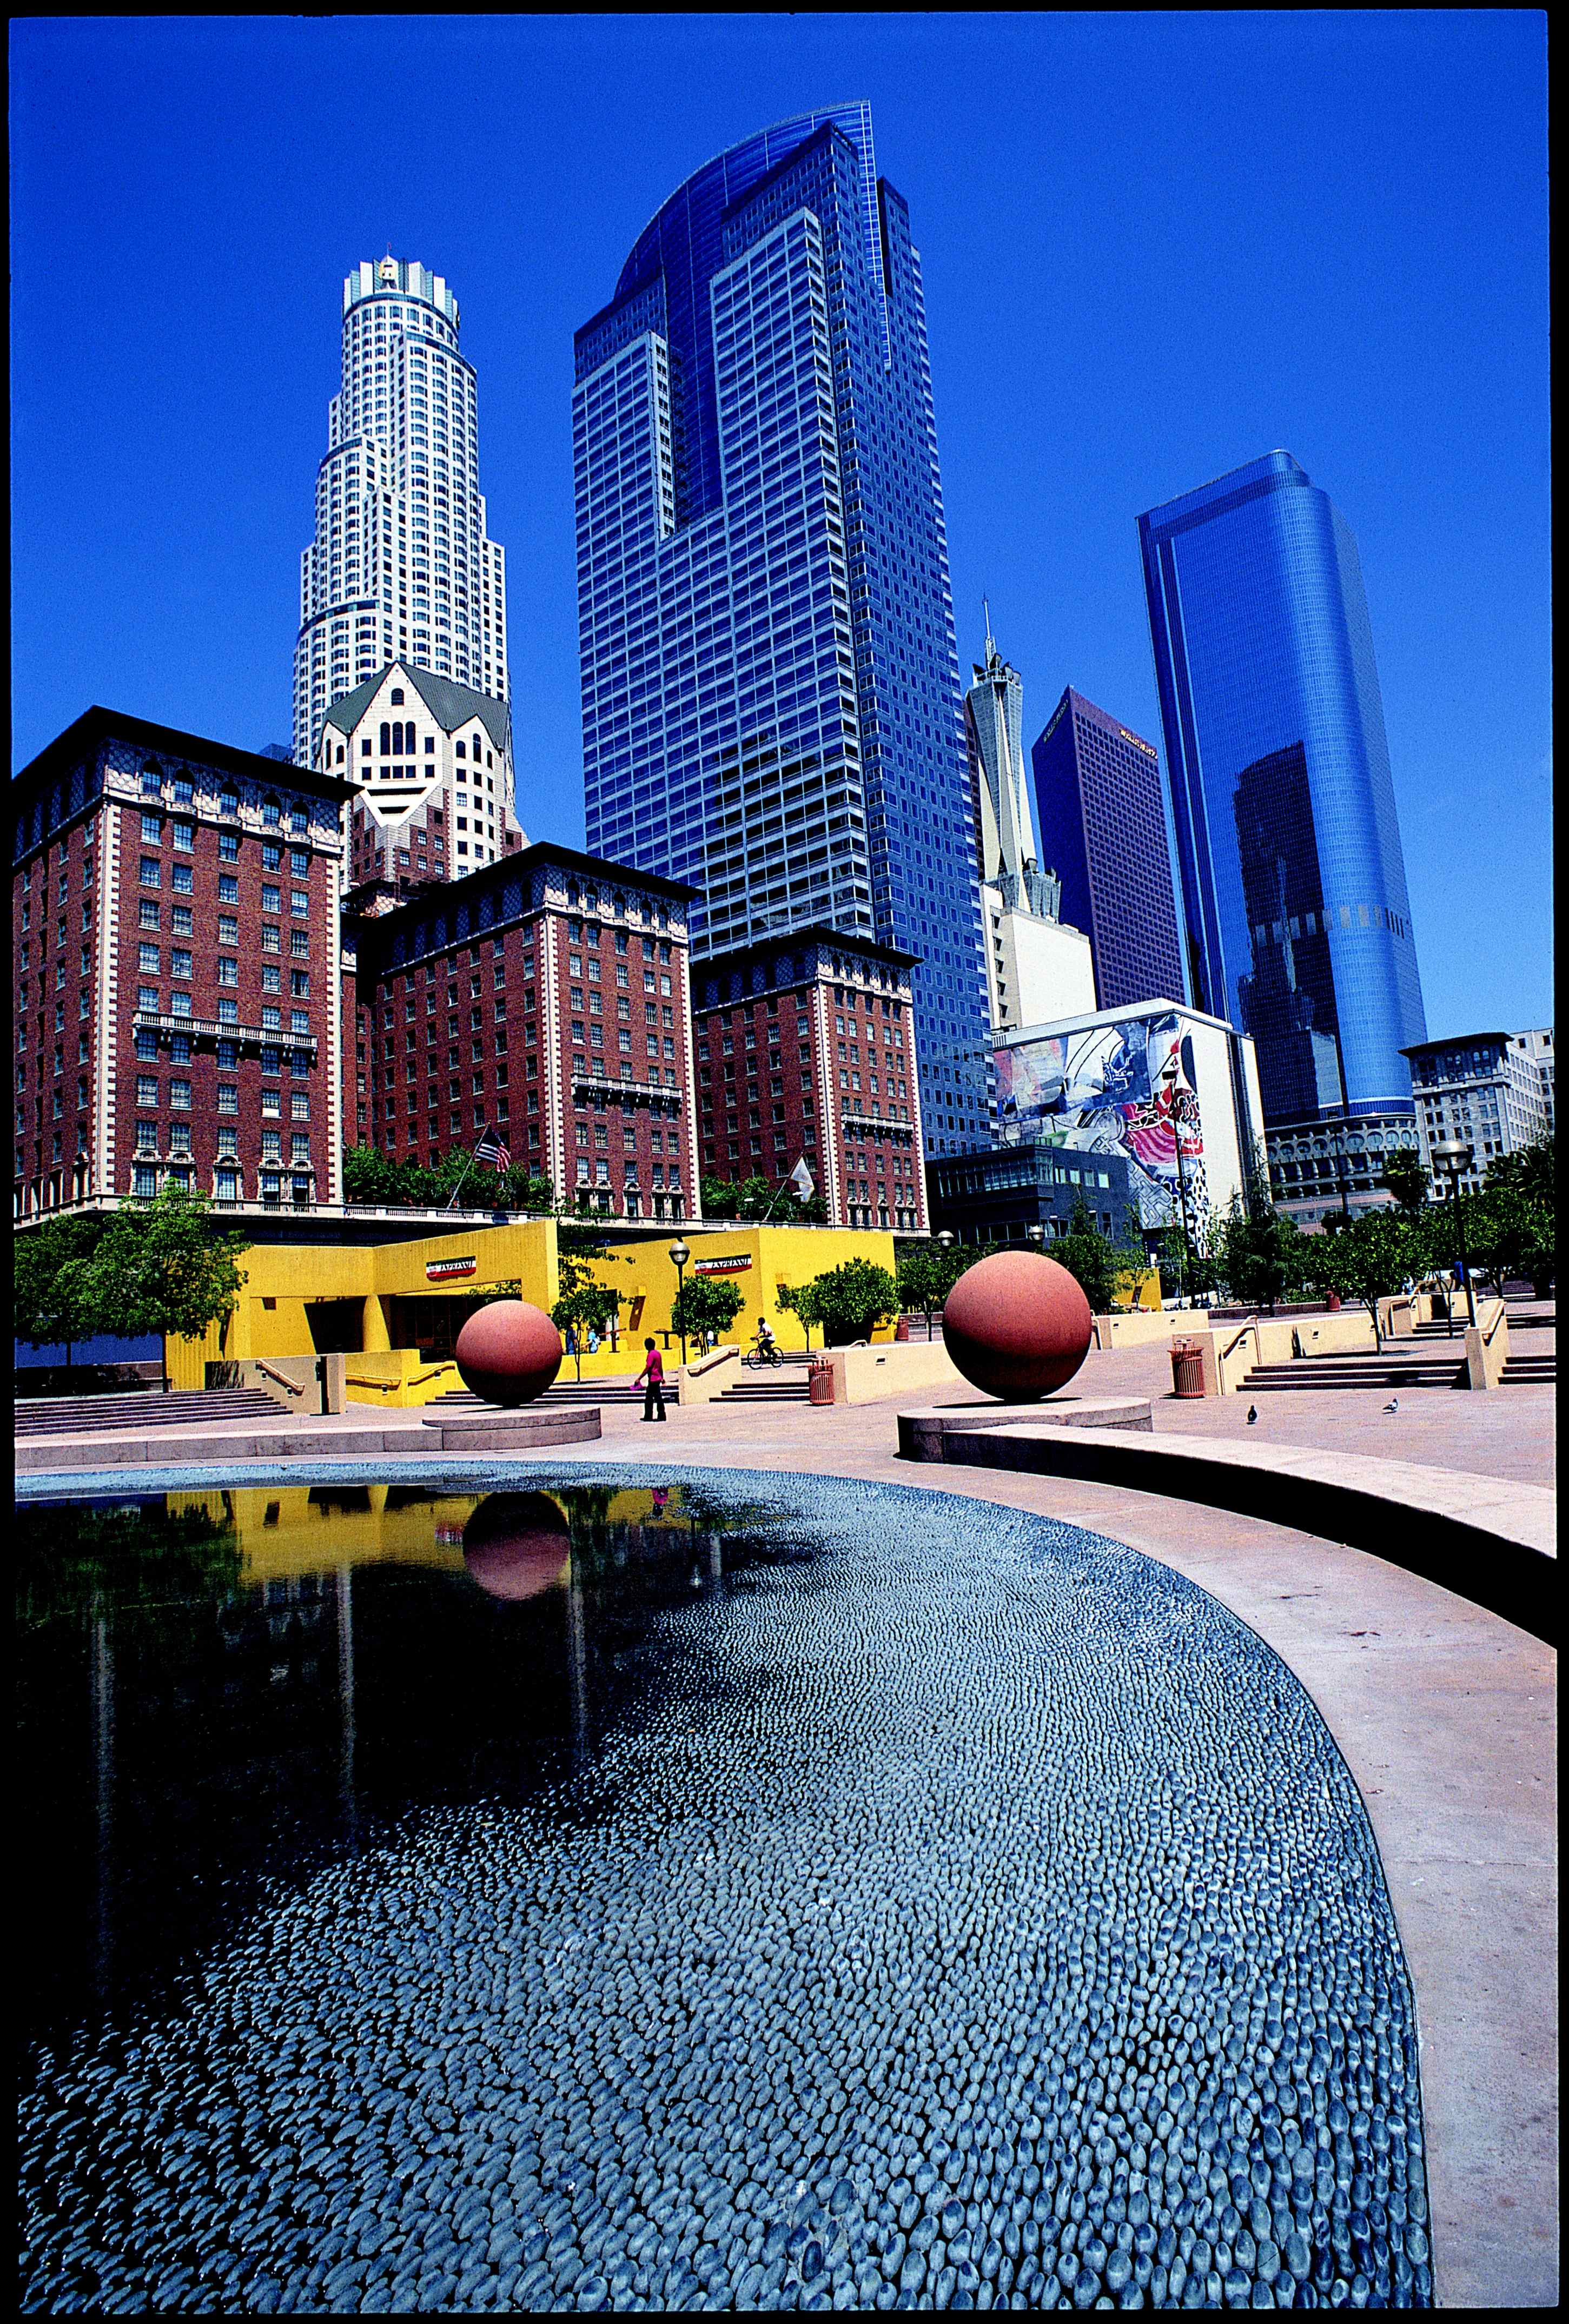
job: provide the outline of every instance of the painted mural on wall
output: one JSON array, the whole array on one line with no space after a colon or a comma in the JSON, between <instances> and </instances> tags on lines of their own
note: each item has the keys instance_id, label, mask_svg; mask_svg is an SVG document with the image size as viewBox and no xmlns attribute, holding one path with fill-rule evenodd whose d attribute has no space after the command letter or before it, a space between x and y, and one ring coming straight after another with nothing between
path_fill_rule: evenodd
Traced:
<instances>
[{"instance_id":1,"label":"painted mural on wall","mask_svg":"<svg viewBox=\"0 0 1569 2324\"><path fill-rule=\"evenodd\" d=\"M1179 1191L1195 1218L1209 1204L1202 1124L1190 1039L1185 1040L1179 1017L1168 1013L998 1047L996 1053L1000 1115L1009 1139L1045 1140L1083 1150L1119 1154L1129 1163L1142 1228L1163 1227L1179 1215Z\"/></svg>"}]
</instances>

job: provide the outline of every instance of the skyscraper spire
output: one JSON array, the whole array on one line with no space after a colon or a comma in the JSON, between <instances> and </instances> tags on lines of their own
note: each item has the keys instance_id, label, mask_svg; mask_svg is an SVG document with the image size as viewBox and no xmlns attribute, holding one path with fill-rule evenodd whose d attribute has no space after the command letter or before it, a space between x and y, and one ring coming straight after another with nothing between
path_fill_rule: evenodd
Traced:
<instances>
[{"instance_id":1,"label":"skyscraper spire","mask_svg":"<svg viewBox=\"0 0 1569 2324\"><path fill-rule=\"evenodd\" d=\"M300 558L300 624L295 651L293 752L297 763L313 763L328 706L400 659L503 701L508 697L503 551L486 537L485 503L478 487L475 372L458 352L458 305L445 280L416 262L397 261L389 251L382 261L357 264L343 284L342 386L329 405L329 443L317 474L315 539Z\"/></svg>"}]
</instances>

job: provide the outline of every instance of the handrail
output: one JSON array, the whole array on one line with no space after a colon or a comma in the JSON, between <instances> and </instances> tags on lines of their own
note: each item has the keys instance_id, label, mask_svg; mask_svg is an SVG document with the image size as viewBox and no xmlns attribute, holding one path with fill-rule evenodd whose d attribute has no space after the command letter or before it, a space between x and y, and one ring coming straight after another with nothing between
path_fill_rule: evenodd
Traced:
<instances>
[{"instance_id":1,"label":"handrail","mask_svg":"<svg viewBox=\"0 0 1569 2324\"><path fill-rule=\"evenodd\" d=\"M1505 1302L1500 1298L1498 1302L1498 1312L1491 1327L1482 1330L1482 1343L1484 1347L1490 1346L1498 1331L1507 1321L1507 1309Z\"/></svg>"},{"instance_id":2,"label":"handrail","mask_svg":"<svg viewBox=\"0 0 1569 2324\"><path fill-rule=\"evenodd\" d=\"M304 1384L292 1381L263 1360L253 1359L258 1370L269 1379L286 1388L291 1394L301 1397L306 1392Z\"/></svg>"},{"instance_id":3,"label":"handrail","mask_svg":"<svg viewBox=\"0 0 1569 2324\"><path fill-rule=\"evenodd\" d=\"M1259 1316L1256 1310L1252 1316L1243 1323L1232 1339L1220 1353L1218 1360L1223 1363L1248 1334L1249 1331L1256 1331L1259 1324Z\"/></svg>"},{"instance_id":4,"label":"handrail","mask_svg":"<svg viewBox=\"0 0 1569 2324\"><path fill-rule=\"evenodd\" d=\"M708 1351L703 1356L688 1363L683 1369L693 1378L700 1377L724 1361L740 1358L739 1345L725 1345Z\"/></svg>"}]
</instances>

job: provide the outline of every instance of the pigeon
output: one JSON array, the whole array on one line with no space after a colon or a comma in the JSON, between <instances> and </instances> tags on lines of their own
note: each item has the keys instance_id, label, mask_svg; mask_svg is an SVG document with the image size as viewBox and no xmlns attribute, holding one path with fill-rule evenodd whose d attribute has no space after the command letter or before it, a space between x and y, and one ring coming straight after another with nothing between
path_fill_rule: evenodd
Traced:
<instances>
[{"instance_id":1,"label":"pigeon","mask_svg":"<svg viewBox=\"0 0 1569 2324\"><path fill-rule=\"evenodd\" d=\"M1251 1426L1256 1423L1259 1416L1256 1406L1251 1406L1246 1417L1246 1425Z\"/></svg>"},{"instance_id":2,"label":"pigeon","mask_svg":"<svg viewBox=\"0 0 1569 2324\"><path fill-rule=\"evenodd\" d=\"M1398 1399L1397 1396L1392 1397L1383 1409L1386 1414L1394 1414L1398 1412Z\"/></svg>"}]
</instances>

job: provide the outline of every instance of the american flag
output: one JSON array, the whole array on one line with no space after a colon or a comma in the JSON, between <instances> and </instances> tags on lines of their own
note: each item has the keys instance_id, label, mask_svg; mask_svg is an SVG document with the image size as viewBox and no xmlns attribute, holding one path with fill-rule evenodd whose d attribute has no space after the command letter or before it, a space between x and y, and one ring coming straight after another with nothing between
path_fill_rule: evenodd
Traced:
<instances>
[{"instance_id":1,"label":"american flag","mask_svg":"<svg viewBox=\"0 0 1569 2324\"><path fill-rule=\"evenodd\" d=\"M511 1163L510 1151L497 1131L487 1126L475 1148L473 1158L477 1163L492 1163L499 1174L507 1171Z\"/></svg>"}]
</instances>

